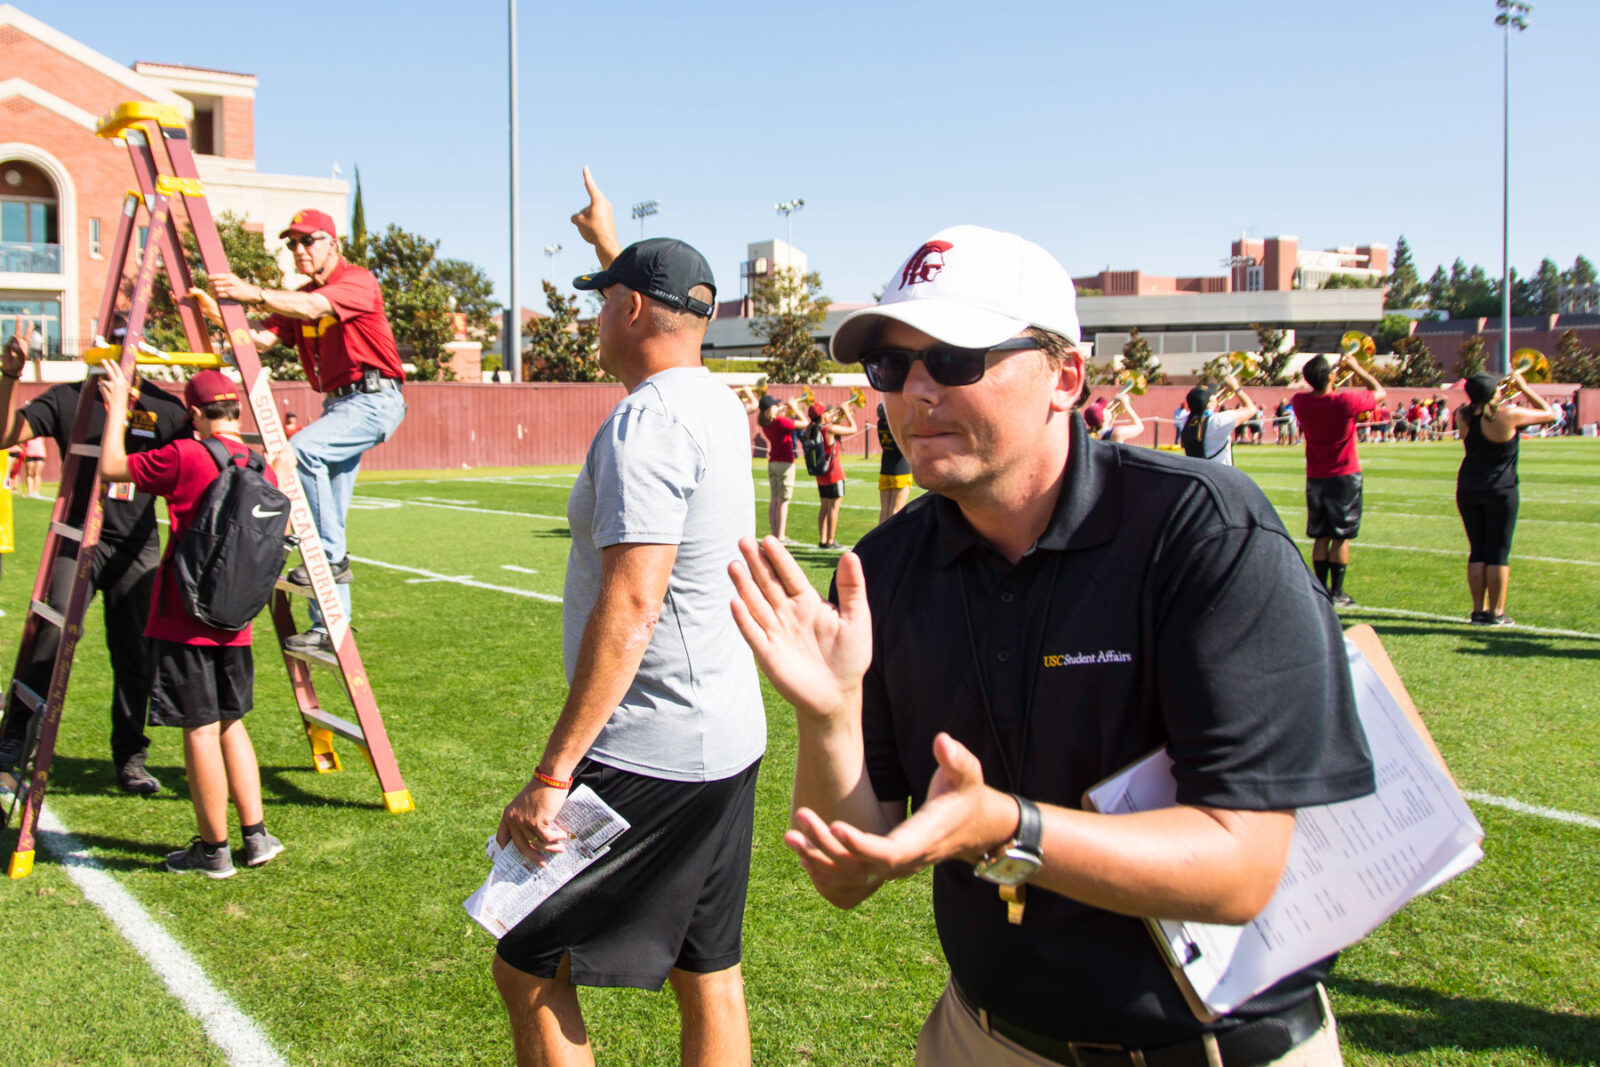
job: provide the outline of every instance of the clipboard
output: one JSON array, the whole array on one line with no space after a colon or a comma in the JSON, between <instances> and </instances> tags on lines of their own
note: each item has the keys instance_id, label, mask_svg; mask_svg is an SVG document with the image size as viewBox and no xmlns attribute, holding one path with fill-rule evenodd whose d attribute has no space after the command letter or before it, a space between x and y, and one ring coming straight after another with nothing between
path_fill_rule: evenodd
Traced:
<instances>
[{"instance_id":1,"label":"clipboard","mask_svg":"<svg viewBox=\"0 0 1600 1067\"><path fill-rule=\"evenodd\" d=\"M1347 647L1358 651L1403 716L1403 725L1391 723L1398 732L1408 725L1410 732L1399 741L1417 765L1429 761L1436 766L1423 775L1433 781L1440 803L1456 813L1451 835L1439 842L1432 855L1434 873L1426 879L1408 881L1381 906L1371 905L1367 918L1376 917L1362 933L1329 949L1335 952L1359 940L1414 897L1427 892L1473 866L1481 857L1482 829L1472 815L1373 627L1361 624L1345 632ZM1148 918L1143 920L1185 1001L1196 1018L1207 1023L1224 1017L1262 989L1330 953L1326 951L1284 971L1240 1000L1220 1006L1208 1001L1191 976L1191 969L1209 979L1207 988L1220 989L1247 937L1267 943L1272 935L1270 920L1266 933L1257 927L1275 910L1287 910L1292 874L1287 866L1285 876L1269 905L1258 919L1239 927ZM1097 794L1131 812L1175 803L1175 790L1164 749L1158 749L1102 780L1083 794L1084 810L1100 811ZM1303 828L1304 815L1335 812L1344 805L1326 805L1297 811L1296 846ZM1374 799L1376 795L1343 803L1351 805ZM1271 952L1261 952L1252 939L1258 961ZM1290 867L1298 854L1291 845ZM1358 707L1363 690L1358 687Z\"/></svg>"}]
</instances>

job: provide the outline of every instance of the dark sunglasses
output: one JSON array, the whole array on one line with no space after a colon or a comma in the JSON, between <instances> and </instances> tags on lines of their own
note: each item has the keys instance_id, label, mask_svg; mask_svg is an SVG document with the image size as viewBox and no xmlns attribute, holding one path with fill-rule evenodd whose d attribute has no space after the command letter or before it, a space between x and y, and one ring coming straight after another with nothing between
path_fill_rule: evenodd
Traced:
<instances>
[{"instance_id":1,"label":"dark sunglasses","mask_svg":"<svg viewBox=\"0 0 1600 1067\"><path fill-rule=\"evenodd\" d=\"M915 361L922 360L931 379L941 385L951 387L971 385L981 380L986 370L988 353L1033 350L1039 349L1039 343L1030 337L1015 338L987 348L969 348L940 344L921 350L887 347L872 349L862 354L859 361L872 387L879 392L892 393L901 391Z\"/></svg>"},{"instance_id":2,"label":"dark sunglasses","mask_svg":"<svg viewBox=\"0 0 1600 1067\"><path fill-rule=\"evenodd\" d=\"M291 235L286 242L288 248L292 251L298 247L309 248L317 242L322 239L323 235Z\"/></svg>"}]
</instances>

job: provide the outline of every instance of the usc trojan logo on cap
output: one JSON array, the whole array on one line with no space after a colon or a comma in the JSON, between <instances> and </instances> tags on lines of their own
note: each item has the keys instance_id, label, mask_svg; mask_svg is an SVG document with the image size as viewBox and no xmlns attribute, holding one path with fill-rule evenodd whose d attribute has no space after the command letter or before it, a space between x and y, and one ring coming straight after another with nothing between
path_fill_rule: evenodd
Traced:
<instances>
[{"instance_id":1,"label":"usc trojan logo on cap","mask_svg":"<svg viewBox=\"0 0 1600 1067\"><path fill-rule=\"evenodd\" d=\"M932 281L945 266L943 253L954 247L950 241L934 240L926 243L913 254L904 266L901 277L900 288L919 283Z\"/></svg>"},{"instance_id":2,"label":"usc trojan logo on cap","mask_svg":"<svg viewBox=\"0 0 1600 1067\"><path fill-rule=\"evenodd\" d=\"M293 216L292 223L295 224L301 224L304 220L309 211L303 210L298 212Z\"/></svg>"}]
</instances>

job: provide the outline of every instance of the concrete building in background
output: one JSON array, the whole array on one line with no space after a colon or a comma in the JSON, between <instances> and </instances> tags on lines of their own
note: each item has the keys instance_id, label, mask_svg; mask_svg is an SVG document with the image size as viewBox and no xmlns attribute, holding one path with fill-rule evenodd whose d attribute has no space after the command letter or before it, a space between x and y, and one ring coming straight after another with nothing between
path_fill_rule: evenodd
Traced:
<instances>
[{"instance_id":1,"label":"concrete building in background","mask_svg":"<svg viewBox=\"0 0 1600 1067\"><path fill-rule=\"evenodd\" d=\"M142 62L127 67L8 4L0 4L0 320L8 332L15 314L30 315L42 326L50 355L77 355L100 330L97 314L124 194L134 181L125 146L95 136L101 118L125 101L146 100L176 107L188 121L191 143L213 212L233 211L264 237L287 269L293 265L276 235L297 209L320 208L339 220L347 217L348 184L340 179L262 173L256 170L254 136L256 76L174 64Z\"/></svg>"}]
</instances>

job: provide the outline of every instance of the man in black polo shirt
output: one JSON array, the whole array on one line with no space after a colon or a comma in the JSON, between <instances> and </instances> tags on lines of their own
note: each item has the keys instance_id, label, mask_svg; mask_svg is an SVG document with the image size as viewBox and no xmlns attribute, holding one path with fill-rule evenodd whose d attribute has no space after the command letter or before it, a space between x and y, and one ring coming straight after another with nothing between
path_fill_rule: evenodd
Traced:
<instances>
[{"instance_id":1,"label":"man in black polo shirt","mask_svg":"<svg viewBox=\"0 0 1600 1067\"><path fill-rule=\"evenodd\" d=\"M1242 924L1265 907L1280 879L1297 807L1353 798L1373 790L1372 768L1357 718L1338 622L1275 512L1248 478L1226 467L1089 440L1073 410L1084 368L1071 277L1043 249L1010 234L957 226L924 243L891 279L880 304L847 318L832 339L834 359L863 364L925 495L841 557L831 607L776 542L743 543L735 616L764 670L799 713L794 825L785 838L827 900L852 908L884 882L933 866L934 914L952 978L918 1040L918 1064L1337 1064L1335 1025L1319 987L1331 959L1291 977L1212 1024L1193 1016L1138 915ZM1160 746L1174 758L1179 806L1116 818L1083 812L1080 798L1095 783Z\"/></svg>"},{"instance_id":2,"label":"man in black polo shirt","mask_svg":"<svg viewBox=\"0 0 1600 1067\"><path fill-rule=\"evenodd\" d=\"M114 675L111 711L111 749L120 787L133 794L157 793L161 784L144 766L149 740L144 732L154 664L144 630L149 615L152 586L161 553L153 497L126 487L109 486L103 510L103 526L92 573L93 588L103 594L107 645ZM27 357L27 348L13 337L0 360L0 451L39 436L53 438L64 457L84 382L63 383L50 388L20 410L13 407L13 389ZM140 379L124 435L128 453L147 451L191 434L184 405L150 383ZM18 665L16 679L43 697L47 693L60 633L54 626L41 625L30 662ZM9 692L0 733L0 770L10 770L23 757L30 711ZM76 543L65 542L50 577L46 602L59 610L66 608L76 563ZM95 464L86 462L80 467L79 506L66 516L67 525L81 529ZM105 407L96 398L91 409L86 442L98 446L104 431Z\"/></svg>"}]
</instances>

